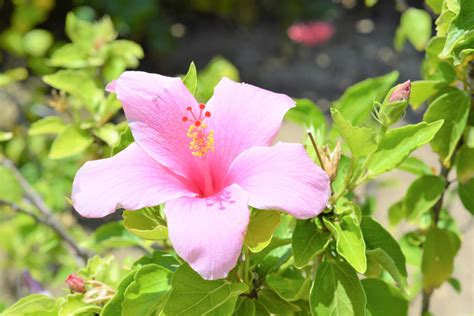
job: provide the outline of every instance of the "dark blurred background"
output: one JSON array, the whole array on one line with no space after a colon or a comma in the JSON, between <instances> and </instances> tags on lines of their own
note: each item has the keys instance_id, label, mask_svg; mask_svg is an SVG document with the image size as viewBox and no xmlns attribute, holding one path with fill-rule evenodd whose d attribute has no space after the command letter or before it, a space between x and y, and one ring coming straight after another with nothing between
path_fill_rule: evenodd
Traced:
<instances>
[{"instance_id":1,"label":"dark blurred background","mask_svg":"<svg viewBox=\"0 0 474 316\"><path fill-rule=\"evenodd\" d=\"M138 69L170 75L174 75L185 72L190 62L194 61L199 69L205 66L216 56L222 56L235 65L240 72L240 80L298 97L309 97L324 108L350 85L365 78L382 75L396 69L401 72L400 80L419 78L419 67L422 55L407 44L401 53L393 50L393 39L402 7L420 5L419 1L410 2L382 0L368 8L363 1L351 0L297 0L291 1L273 0L138 0L56 1L48 0L1 1L0 30L7 28L14 19L28 21L36 18L39 22L35 27L51 31L56 41L67 41L64 29L66 12L73 11L83 19L95 20L105 15L110 15L121 37L137 41L144 48L145 56ZM287 29L295 23L316 21L327 21L335 28L335 34L326 42L310 47L293 42L287 35ZM12 14L14 7L29 2L34 3L24 7L38 7L47 8L46 13L24 12ZM14 62L10 57L4 56L0 69Z\"/></svg>"}]
</instances>

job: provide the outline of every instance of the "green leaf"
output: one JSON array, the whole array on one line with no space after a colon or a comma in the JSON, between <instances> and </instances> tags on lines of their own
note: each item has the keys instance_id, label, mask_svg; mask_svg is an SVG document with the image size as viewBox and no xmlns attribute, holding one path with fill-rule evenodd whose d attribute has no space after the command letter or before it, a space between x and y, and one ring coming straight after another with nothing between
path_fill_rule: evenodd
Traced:
<instances>
[{"instance_id":1,"label":"green leaf","mask_svg":"<svg viewBox=\"0 0 474 316\"><path fill-rule=\"evenodd\" d=\"M256 308L255 304L253 300L247 297L243 296L238 298L237 303L235 309L234 316L255 316L256 314Z\"/></svg>"},{"instance_id":2,"label":"green leaf","mask_svg":"<svg viewBox=\"0 0 474 316\"><path fill-rule=\"evenodd\" d=\"M258 210L254 209L251 214L247 232L245 236L244 243L252 252L259 252L269 245L271 241L273 233L278 226L280 222L280 214L278 211L266 210Z\"/></svg>"},{"instance_id":3,"label":"green leaf","mask_svg":"<svg viewBox=\"0 0 474 316\"><path fill-rule=\"evenodd\" d=\"M372 218L364 215L361 226L367 250L375 250L379 249L384 251L392 261L399 275L403 278L407 278L406 264L405 257L397 241L391 236L389 232L384 229L382 225L381 225ZM398 283L404 284L404 282L400 282L400 280L395 273L390 271L394 269L387 269L387 264L382 264L381 260L377 260L392 276ZM375 256L379 258L381 256Z\"/></svg>"},{"instance_id":4,"label":"green leaf","mask_svg":"<svg viewBox=\"0 0 474 316\"><path fill-rule=\"evenodd\" d=\"M130 211L124 211L123 214L124 222L124 226L127 230L136 235L144 239L151 240L159 240L166 239L168 236L167 226L164 226L164 221L160 220L161 216L159 211L159 207L155 207L151 208L146 207L140 210Z\"/></svg>"},{"instance_id":5,"label":"green leaf","mask_svg":"<svg viewBox=\"0 0 474 316\"><path fill-rule=\"evenodd\" d=\"M134 262L133 267L138 267L151 264L155 264L160 266L170 271L171 272L175 272L180 265L180 263L175 255L169 253L161 250L156 250L150 255L144 256Z\"/></svg>"},{"instance_id":6,"label":"green leaf","mask_svg":"<svg viewBox=\"0 0 474 316\"><path fill-rule=\"evenodd\" d=\"M351 264L357 272L364 273L367 267L367 263L365 253L366 246L362 234L361 230L356 221L352 216L346 216L341 217L340 222L332 222L325 218L323 220L325 225L330 231L333 236L336 240L336 251Z\"/></svg>"},{"instance_id":7,"label":"green leaf","mask_svg":"<svg viewBox=\"0 0 474 316\"><path fill-rule=\"evenodd\" d=\"M194 62L191 62L187 74L183 77L183 82L190 92L195 96L197 91L197 87L198 83L197 78L197 71Z\"/></svg>"},{"instance_id":8,"label":"green leaf","mask_svg":"<svg viewBox=\"0 0 474 316\"><path fill-rule=\"evenodd\" d=\"M390 316L400 316L407 315L409 302L405 299L398 289L378 279L365 279L361 281L367 300L367 308L371 315L375 316L379 315Z\"/></svg>"},{"instance_id":9,"label":"green leaf","mask_svg":"<svg viewBox=\"0 0 474 316\"><path fill-rule=\"evenodd\" d=\"M127 274L120 282L117 289L116 293L112 299L106 303L100 315L103 316L109 316L122 315L122 303L124 299L124 295L126 290L130 284L134 281L137 271L135 270Z\"/></svg>"},{"instance_id":10,"label":"green leaf","mask_svg":"<svg viewBox=\"0 0 474 316\"><path fill-rule=\"evenodd\" d=\"M355 157L367 156L375 150L377 146L376 141L376 134L372 128L353 126L350 121L346 120L336 108L331 108L330 110L334 122L339 132L348 144L352 154Z\"/></svg>"},{"instance_id":11,"label":"green leaf","mask_svg":"<svg viewBox=\"0 0 474 316\"><path fill-rule=\"evenodd\" d=\"M470 148L464 144L459 151L458 154L456 166L457 176L457 180L462 183L468 182L470 179L474 178L474 148Z\"/></svg>"},{"instance_id":12,"label":"green leaf","mask_svg":"<svg viewBox=\"0 0 474 316\"><path fill-rule=\"evenodd\" d=\"M461 43L465 38L471 34L474 29L474 3L470 0L460 0L455 3L460 5L460 8L456 17L453 19L448 28L448 32L445 45L443 50L438 57L442 58L448 58L451 53L456 46ZM455 15L452 12L450 15L451 16Z\"/></svg>"},{"instance_id":13,"label":"green leaf","mask_svg":"<svg viewBox=\"0 0 474 316\"><path fill-rule=\"evenodd\" d=\"M261 289L258 294L258 299L261 304L266 308L269 313L274 314L289 314L301 310L298 306L284 300L274 292L268 289Z\"/></svg>"},{"instance_id":14,"label":"green leaf","mask_svg":"<svg viewBox=\"0 0 474 316\"><path fill-rule=\"evenodd\" d=\"M156 308L160 298L171 288L170 283L170 272L167 270L155 264L147 265L136 272L134 279L126 289L124 295L124 299L122 303L122 315L151 315Z\"/></svg>"},{"instance_id":15,"label":"green leaf","mask_svg":"<svg viewBox=\"0 0 474 316\"><path fill-rule=\"evenodd\" d=\"M83 68L89 65L88 56L87 52L78 45L73 43L67 43L54 51L48 61L48 65L55 67L76 68Z\"/></svg>"},{"instance_id":16,"label":"green leaf","mask_svg":"<svg viewBox=\"0 0 474 316\"><path fill-rule=\"evenodd\" d=\"M301 268L307 265L311 261L314 256L323 252L330 242L330 233L326 231L318 230L315 224L312 220L297 220L292 239L292 247L295 266Z\"/></svg>"},{"instance_id":17,"label":"green leaf","mask_svg":"<svg viewBox=\"0 0 474 316\"><path fill-rule=\"evenodd\" d=\"M310 99L295 99L296 105L287 112L285 116L285 120L291 121L301 125L306 128L313 126L318 129L325 128L326 126L326 120L324 115L321 111L319 107Z\"/></svg>"},{"instance_id":18,"label":"green leaf","mask_svg":"<svg viewBox=\"0 0 474 316\"><path fill-rule=\"evenodd\" d=\"M457 293L461 293L462 291L461 284L459 280L455 278L451 277L448 281L449 283L452 287Z\"/></svg>"},{"instance_id":19,"label":"green leaf","mask_svg":"<svg viewBox=\"0 0 474 316\"><path fill-rule=\"evenodd\" d=\"M233 283L223 280L205 281L187 265L182 265L175 273L172 282L172 289L164 309L165 313L171 315L204 315L212 311L220 306L230 299L248 290L247 285L240 283Z\"/></svg>"},{"instance_id":20,"label":"green leaf","mask_svg":"<svg viewBox=\"0 0 474 316\"><path fill-rule=\"evenodd\" d=\"M388 212L389 222L391 226L395 226L401 222L406 216L405 210L404 207L404 200L400 200L390 206Z\"/></svg>"},{"instance_id":21,"label":"green leaf","mask_svg":"<svg viewBox=\"0 0 474 316\"><path fill-rule=\"evenodd\" d=\"M415 81L411 83L411 89L409 101L412 106L415 110L419 108L422 104L437 93L441 89L446 86L443 81L433 80L421 80L419 81Z\"/></svg>"},{"instance_id":22,"label":"green leaf","mask_svg":"<svg viewBox=\"0 0 474 316\"><path fill-rule=\"evenodd\" d=\"M0 165L0 177L1 181L0 190L0 200L16 203L20 202L23 195L23 190L21 186L15 177L9 169L4 166Z\"/></svg>"},{"instance_id":23,"label":"green leaf","mask_svg":"<svg viewBox=\"0 0 474 316\"><path fill-rule=\"evenodd\" d=\"M95 119L99 125L101 125L108 121L122 107L120 102L117 98L116 94L112 93L110 93L107 97L107 98L101 100L99 107L97 111L94 116Z\"/></svg>"},{"instance_id":24,"label":"green leaf","mask_svg":"<svg viewBox=\"0 0 474 316\"><path fill-rule=\"evenodd\" d=\"M108 146L113 147L117 145L119 143L120 139L120 135L114 124L110 123L108 123L96 129L94 129L93 134L97 137L104 141Z\"/></svg>"},{"instance_id":25,"label":"green leaf","mask_svg":"<svg viewBox=\"0 0 474 316\"><path fill-rule=\"evenodd\" d=\"M128 68L133 68L137 67L139 63L139 59L141 59L145 56L143 50L140 45L132 41L120 39L121 40L115 40L108 45L109 53L115 57L118 57L125 62L125 66Z\"/></svg>"},{"instance_id":26,"label":"green leaf","mask_svg":"<svg viewBox=\"0 0 474 316\"><path fill-rule=\"evenodd\" d=\"M25 316L58 316L58 302L52 297L41 294L33 294L22 298L4 311L3 310L2 316L16 316L20 315Z\"/></svg>"},{"instance_id":27,"label":"green leaf","mask_svg":"<svg viewBox=\"0 0 474 316\"><path fill-rule=\"evenodd\" d=\"M432 175L433 173L432 169L423 161L422 160L415 157L408 157L397 167L401 170L411 173L415 175Z\"/></svg>"},{"instance_id":28,"label":"green leaf","mask_svg":"<svg viewBox=\"0 0 474 316\"><path fill-rule=\"evenodd\" d=\"M431 28L432 21L430 15L426 11L421 9L410 8L404 12L401 17L400 24L397 30L397 37L395 46L398 51L402 50L405 39L408 39L411 43L417 50L422 51L430 39L432 31Z\"/></svg>"},{"instance_id":29,"label":"green leaf","mask_svg":"<svg viewBox=\"0 0 474 316\"><path fill-rule=\"evenodd\" d=\"M54 141L51 147L48 157L51 159L60 159L69 157L80 153L87 149L93 142L93 140L86 132L79 129L74 126L68 126L60 133Z\"/></svg>"},{"instance_id":30,"label":"green leaf","mask_svg":"<svg viewBox=\"0 0 474 316\"><path fill-rule=\"evenodd\" d=\"M112 248L127 247L135 246L140 245L141 240L137 237L129 232L130 231L125 230L121 222L113 221L104 224L94 231L93 235L93 239L95 247L102 249Z\"/></svg>"},{"instance_id":31,"label":"green leaf","mask_svg":"<svg viewBox=\"0 0 474 316\"><path fill-rule=\"evenodd\" d=\"M450 278L453 270L454 263L454 259L460 247L461 242L458 236L451 231L437 228L433 228L428 232L424 246L424 250L422 260L423 284L425 291L430 292L434 289L437 288Z\"/></svg>"},{"instance_id":32,"label":"green leaf","mask_svg":"<svg viewBox=\"0 0 474 316\"><path fill-rule=\"evenodd\" d=\"M368 161L368 173L370 177L386 172L400 165L408 156L411 152L431 141L442 125L444 121L440 120L432 123L421 122L421 123L414 125L409 125L402 127L389 130L384 136L379 144L377 149Z\"/></svg>"},{"instance_id":33,"label":"green leaf","mask_svg":"<svg viewBox=\"0 0 474 316\"><path fill-rule=\"evenodd\" d=\"M61 70L53 74L43 76L43 81L54 88L68 93L78 98L84 102L88 110L94 113L94 110L103 97L103 92L97 87L95 82L87 72L80 70Z\"/></svg>"},{"instance_id":34,"label":"green leaf","mask_svg":"<svg viewBox=\"0 0 474 316\"><path fill-rule=\"evenodd\" d=\"M53 43L54 40L52 35L49 31L41 29L35 29L26 33L23 37L23 47L28 54L37 57L45 55L49 48Z\"/></svg>"},{"instance_id":35,"label":"green leaf","mask_svg":"<svg viewBox=\"0 0 474 316\"><path fill-rule=\"evenodd\" d=\"M0 73L0 87L6 86L14 82L24 80L28 77L28 72L25 68L21 67L17 67L17 68L10 69L4 72L5 73Z\"/></svg>"},{"instance_id":36,"label":"green leaf","mask_svg":"<svg viewBox=\"0 0 474 316\"><path fill-rule=\"evenodd\" d=\"M84 294L71 294L66 296L66 300L60 304L58 316L69 316L80 315L82 316L87 315L94 315L100 313L102 307L96 306L98 305L87 304L83 302Z\"/></svg>"},{"instance_id":37,"label":"green leaf","mask_svg":"<svg viewBox=\"0 0 474 316\"><path fill-rule=\"evenodd\" d=\"M466 182L460 183L459 184L458 190L460 198L465 208L473 215L474 215L474 195L472 194L474 191L474 178L473 178Z\"/></svg>"},{"instance_id":38,"label":"green leaf","mask_svg":"<svg viewBox=\"0 0 474 316\"><path fill-rule=\"evenodd\" d=\"M404 198L403 206L408 219L413 220L417 219L426 212L427 212L434 206L441 196L446 186L446 182L442 177L431 175L422 176L417 179L410 185Z\"/></svg>"},{"instance_id":39,"label":"green leaf","mask_svg":"<svg viewBox=\"0 0 474 316\"><path fill-rule=\"evenodd\" d=\"M424 115L424 121L429 122L433 122L443 118L444 124L431 142L431 146L434 152L438 153L444 165L449 167L450 163L451 157L465 129L469 112L470 99L464 92L457 90L442 95L432 102Z\"/></svg>"},{"instance_id":40,"label":"green leaf","mask_svg":"<svg viewBox=\"0 0 474 316\"><path fill-rule=\"evenodd\" d=\"M13 134L12 132L8 132L0 131L0 142L8 141L9 140L13 138Z\"/></svg>"},{"instance_id":41,"label":"green leaf","mask_svg":"<svg viewBox=\"0 0 474 316\"><path fill-rule=\"evenodd\" d=\"M236 67L226 59L222 57L218 56L213 58L205 68L201 70L198 83L197 94L197 100L205 102L210 99L213 93L215 87L220 80L224 77L228 78L235 81L239 81L239 73Z\"/></svg>"},{"instance_id":42,"label":"green leaf","mask_svg":"<svg viewBox=\"0 0 474 316\"><path fill-rule=\"evenodd\" d=\"M33 135L54 134L59 134L67 127L61 118L57 116L49 116L40 119L34 122L30 127L28 131L28 135Z\"/></svg>"},{"instance_id":43,"label":"green leaf","mask_svg":"<svg viewBox=\"0 0 474 316\"><path fill-rule=\"evenodd\" d=\"M340 261L325 261L319 266L311 290L310 299L310 303L312 315L337 316L346 316L350 315L357 316L361 316L365 315L366 302L366 298L361 284L356 273L351 266L344 262Z\"/></svg>"},{"instance_id":44,"label":"green leaf","mask_svg":"<svg viewBox=\"0 0 474 316\"><path fill-rule=\"evenodd\" d=\"M283 300L291 302L301 299L308 299L308 296L311 284L311 278L286 278L276 274L272 274L266 277L266 284L276 293L280 296Z\"/></svg>"},{"instance_id":45,"label":"green leaf","mask_svg":"<svg viewBox=\"0 0 474 316\"><path fill-rule=\"evenodd\" d=\"M383 76L367 79L356 84L348 88L341 97L340 99L334 102L333 106L339 110L344 118L356 126L362 124L368 120L373 109L373 102L383 99L387 92L394 84L398 77L399 73L395 71Z\"/></svg>"}]
</instances>

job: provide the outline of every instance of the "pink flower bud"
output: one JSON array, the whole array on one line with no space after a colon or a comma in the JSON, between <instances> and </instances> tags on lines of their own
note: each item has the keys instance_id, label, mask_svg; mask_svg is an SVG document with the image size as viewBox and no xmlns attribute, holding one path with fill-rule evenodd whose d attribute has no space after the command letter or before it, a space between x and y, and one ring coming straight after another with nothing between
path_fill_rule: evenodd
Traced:
<instances>
[{"instance_id":1,"label":"pink flower bud","mask_svg":"<svg viewBox=\"0 0 474 316\"><path fill-rule=\"evenodd\" d=\"M79 293L84 293L86 292L85 283L83 279L78 276L74 273L73 273L69 275L65 281L71 290L71 291Z\"/></svg>"},{"instance_id":2,"label":"pink flower bud","mask_svg":"<svg viewBox=\"0 0 474 316\"><path fill-rule=\"evenodd\" d=\"M411 89L411 84L410 80L407 80L407 81L397 86L391 95L389 99L389 102L395 102L404 101L408 99L410 95Z\"/></svg>"},{"instance_id":3,"label":"pink flower bud","mask_svg":"<svg viewBox=\"0 0 474 316\"><path fill-rule=\"evenodd\" d=\"M334 27L331 23L323 21L314 21L309 23L298 23L294 24L288 28L287 32L288 36L291 40L295 42L309 47L314 46L320 45L326 43L333 35L335 31Z\"/></svg>"}]
</instances>

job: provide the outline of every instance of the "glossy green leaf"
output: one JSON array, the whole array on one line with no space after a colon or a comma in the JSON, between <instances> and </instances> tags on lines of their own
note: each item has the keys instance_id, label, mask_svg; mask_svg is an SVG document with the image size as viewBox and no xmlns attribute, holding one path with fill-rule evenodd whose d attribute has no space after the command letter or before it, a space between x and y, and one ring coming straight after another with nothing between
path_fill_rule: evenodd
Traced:
<instances>
[{"instance_id":1,"label":"glossy green leaf","mask_svg":"<svg viewBox=\"0 0 474 316\"><path fill-rule=\"evenodd\" d=\"M296 123L301 125L306 128L308 128L312 126L318 129L324 128L326 125L326 120L324 115L321 111L319 107L311 100L307 99L295 99L296 105L287 112L285 116L285 119Z\"/></svg>"},{"instance_id":2,"label":"glossy green leaf","mask_svg":"<svg viewBox=\"0 0 474 316\"><path fill-rule=\"evenodd\" d=\"M424 249L422 260L423 286L424 290L429 292L434 289L437 288L450 278L453 270L454 262L455 257L460 247L461 242L458 236L451 231L437 228L432 228L428 233L423 247Z\"/></svg>"},{"instance_id":3,"label":"glossy green leaf","mask_svg":"<svg viewBox=\"0 0 474 316\"><path fill-rule=\"evenodd\" d=\"M332 222L325 218L323 219L325 225L330 231L333 236L336 240L336 250L342 257L346 259L349 264L359 273L364 273L367 267L367 263L365 254L366 246L360 228L353 217L345 215L341 218L339 222Z\"/></svg>"},{"instance_id":4,"label":"glossy green leaf","mask_svg":"<svg viewBox=\"0 0 474 316\"><path fill-rule=\"evenodd\" d=\"M49 296L41 294L33 294L22 298L4 311L3 310L2 316L16 316L20 315L25 316L58 316L59 303L53 298Z\"/></svg>"},{"instance_id":5,"label":"glossy green leaf","mask_svg":"<svg viewBox=\"0 0 474 316\"><path fill-rule=\"evenodd\" d=\"M327 231L323 231L318 229L312 220L297 220L297 222L292 237L292 248L295 266L301 268L307 265L316 255L321 253L328 245L330 241L330 233Z\"/></svg>"},{"instance_id":6,"label":"glossy green leaf","mask_svg":"<svg viewBox=\"0 0 474 316\"><path fill-rule=\"evenodd\" d=\"M450 163L451 157L465 129L469 112L470 98L463 92L458 90L453 92L445 93L432 102L424 115L424 120L427 122L433 122L442 119L444 120L444 124L431 142L431 146L434 152L438 153L444 165L449 167Z\"/></svg>"},{"instance_id":7,"label":"glossy green leaf","mask_svg":"<svg viewBox=\"0 0 474 316\"><path fill-rule=\"evenodd\" d=\"M134 281L137 271L135 270L128 273L120 282L117 288L117 290L113 298L106 303L102 310L100 314L102 316L109 316L122 315L123 308L122 307L122 303L124 299L124 295L126 290L130 284Z\"/></svg>"},{"instance_id":8,"label":"glossy green leaf","mask_svg":"<svg viewBox=\"0 0 474 316\"><path fill-rule=\"evenodd\" d=\"M403 202L405 213L410 220L416 220L423 214L428 211L434 206L441 196L445 188L446 184L445 180L442 177L431 175L422 176L415 180L409 187Z\"/></svg>"},{"instance_id":9,"label":"glossy green leaf","mask_svg":"<svg viewBox=\"0 0 474 316\"><path fill-rule=\"evenodd\" d=\"M171 289L170 280L171 275L169 271L155 264L143 266L135 275L134 280L126 289L124 295L124 299L122 303L122 313L125 315L130 315L134 314L139 315L151 315L154 310L156 309L159 298Z\"/></svg>"},{"instance_id":10,"label":"glossy green leaf","mask_svg":"<svg viewBox=\"0 0 474 316\"><path fill-rule=\"evenodd\" d=\"M246 291L248 288L244 283L233 283L223 280L205 281L187 265L182 265L175 273L172 280L172 289L164 309L165 313L171 315L204 315L212 311L220 306L230 299Z\"/></svg>"},{"instance_id":11,"label":"glossy green leaf","mask_svg":"<svg viewBox=\"0 0 474 316\"><path fill-rule=\"evenodd\" d=\"M353 126L350 121L346 120L336 108L331 108L331 113L334 123L342 137L343 137L349 146L350 149L353 156L356 157L366 156L371 153L375 150L377 146L376 141L376 134L374 130L370 128L364 127Z\"/></svg>"},{"instance_id":12,"label":"glossy green leaf","mask_svg":"<svg viewBox=\"0 0 474 316\"><path fill-rule=\"evenodd\" d=\"M404 254L403 254L399 245L395 239L391 236L389 232L384 229L382 225L381 225L372 218L364 215L361 226L367 250L374 250L381 249L386 253L393 262L399 275L403 278L407 277L406 263ZM382 264L381 260L378 260L381 264L394 278L398 282L402 284L404 283L399 280L393 272L389 271L386 264Z\"/></svg>"},{"instance_id":13,"label":"glossy green leaf","mask_svg":"<svg viewBox=\"0 0 474 316\"><path fill-rule=\"evenodd\" d=\"M60 117L56 116L49 116L40 119L34 122L30 127L28 131L28 135L33 135L54 134L58 134L62 132L66 128L66 124L64 122Z\"/></svg>"},{"instance_id":14,"label":"glossy green leaf","mask_svg":"<svg viewBox=\"0 0 474 316\"><path fill-rule=\"evenodd\" d=\"M381 315L388 316L406 316L408 313L409 302L405 299L398 289L378 279L365 279L361 281L367 300L367 309L371 316Z\"/></svg>"},{"instance_id":15,"label":"glossy green leaf","mask_svg":"<svg viewBox=\"0 0 474 316\"><path fill-rule=\"evenodd\" d=\"M368 120L373 109L373 102L376 101L382 100L383 98L393 85L398 77L399 73L395 71L383 76L367 79L357 83L346 90L339 100L334 102L333 106L339 110L344 118L349 121L354 125L360 125Z\"/></svg>"},{"instance_id":16,"label":"glossy green leaf","mask_svg":"<svg viewBox=\"0 0 474 316\"><path fill-rule=\"evenodd\" d=\"M0 190L0 200L9 202L18 203L21 199L23 195L23 190L21 186L15 177L9 169L2 165L0 165L0 177L1 181Z\"/></svg>"},{"instance_id":17,"label":"glossy green leaf","mask_svg":"<svg viewBox=\"0 0 474 316\"><path fill-rule=\"evenodd\" d=\"M243 296L238 298L235 309L233 316L255 316L256 314L256 307L254 301L247 297Z\"/></svg>"},{"instance_id":18,"label":"glossy green leaf","mask_svg":"<svg viewBox=\"0 0 474 316\"><path fill-rule=\"evenodd\" d=\"M258 299L261 304L265 307L266 310L272 314L287 314L295 312L301 310L298 306L286 301L279 296L274 292L268 289L261 289L258 294Z\"/></svg>"},{"instance_id":19,"label":"glossy green leaf","mask_svg":"<svg viewBox=\"0 0 474 316\"><path fill-rule=\"evenodd\" d=\"M401 170L417 175L429 175L433 174L433 170L423 161L422 160L415 157L408 157L397 167Z\"/></svg>"},{"instance_id":20,"label":"glossy green leaf","mask_svg":"<svg viewBox=\"0 0 474 316\"><path fill-rule=\"evenodd\" d=\"M450 55L454 48L466 38L474 29L474 3L470 0L460 0L455 3L460 6L457 16L449 23L448 31L447 36L446 43L443 50L440 54L440 58L446 58Z\"/></svg>"},{"instance_id":21,"label":"glossy green leaf","mask_svg":"<svg viewBox=\"0 0 474 316\"><path fill-rule=\"evenodd\" d=\"M325 261L319 266L311 289L310 300L311 311L312 315L331 316L361 316L365 315L366 303L366 298L362 286L356 273L351 266L344 262L340 261Z\"/></svg>"},{"instance_id":22,"label":"glossy green leaf","mask_svg":"<svg viewBox=\"0 0 474 316\"><path fill-rule=\"evenodd\" d=\"M266 210L258 210L254 209L251 214L247 232L245 236L244 243L252 252L259 252L265 248L271 242L272 236L275 230L280 222L280 214L278 211Z\"/></svg>"},{"instance_id":23,"label":"glossy green leaf","mask_svg":"<svg viewBox=\"0 0 474 316\"><path fill-rule=\"evenodd\" d=\"M58 316L69 316L82 315L80 316L89 315L94 315L100 313L102 307L92 304L87 304L83 302L84 294L71 294L66 296L66 301L62 302L59 308Z\"/></svg>"},{"instance_id":24,"label":"glossy green leaf","mask_svg":"<svg viewBox=\"0 0 474 316\"><path fill-rule=\"evenodd\" d=\"M308 299L308 296L311 285L311 278L293 278L283 277L276 274L272 274L267 277L265 281L269 288L270 288L282 298L283 300L291 302L301 299Z\"/></svg>"},{"instance_id":25,"label":"glossy green leaf","mask_svg":"<svg viewBox=\"0 0 474 316\"><path fill-rule=\"evenodd\" d=\"M93 140L86 132L79 129L73 126L69 126L60 133L54 141L51 147L48 158L53 159L60 159L69 157L80 153L85 150L92 144Z\"/></svg>"},{"instance_id":26,"label":"glossy green leaf","mask_svg":"<svg viewBox=\"0 0 474 316\"><path fill-rule=\"evenodd\" d=\"M159 240L166 239L168 235L167 227L163 225L165 224L163 220L160 220L161 216L159 212L159 207L154 207L152 208L144 208L139 210L131 211L124 211L123 214L124 222L124 226L127 230L140 237L144 239L151 240Z\"/></svg>"},{"instance_id":27,"label":"glossy green leaf","mask_svg":"<svg viewBox=\"0 0 474 316\"><path fill-rule=\"evenodd\" d=\"M191 62L187 74L183 77L183 82L190 92L194 95L196 95L198 83L197 76L197 71L194 62Z\"/></svg>"},{"instance_id":28,"label":"glossy green leaf","mask_svg":"<svg viewBox=\"0 0 474 316\"><path fill-rule=\"evenodd\" d=\"M402 14L399 27L397 31L395 43L395 47L400 51L403 47L406 38L410 41L410 42L417 50L422 51L425 47L431 37L431 25L432 23L430 15L425 10L413 8L410 8Z\"/></svg>"},{"instance_id":29,"label":"glossy green leaf","mask_svg":"<svg viewBox=\"0 0 474 316\"><path fill-rule=\"evenodd\" d=\"M175 272L180 265L180 263L175 255L165 251L161 250L155 250L153 253L142 257L134 262L133 267L138 267L151 264L155 264L160 266L170 271L171 272Z\"/></svg>"},{"instance_id":30,"label":"glossy green leaf","mask_svg":"<svg viewBox=\"0 0 474 316\"><path fill-rule=\"evenodd\" d=\"M401 164L408 156L412 152L416 149L431 141L442 125L444 121L440 120L435 122L429 123L424 122L414 125L409 125L402 127L389 130L382 139L377 149L368 162L368 174L372 177L390 170Z\"/></svg>"}]
</instances>

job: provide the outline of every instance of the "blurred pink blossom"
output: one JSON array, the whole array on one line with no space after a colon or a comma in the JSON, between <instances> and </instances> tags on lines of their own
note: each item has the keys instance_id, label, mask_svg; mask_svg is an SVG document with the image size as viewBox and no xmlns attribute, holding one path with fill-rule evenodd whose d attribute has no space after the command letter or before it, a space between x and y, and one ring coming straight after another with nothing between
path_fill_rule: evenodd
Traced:
<instances>
[{"instance_id":1,"label":"blurred pink blossom","mask_svg":"<svg viewBox=\"0 0 474 316\"><path fill-rule=\"evenodd\" d=\"M307 46L315 46L320 45L325 43L331 39L335 31L334 27L331 23L323 21L315 21L308 23L296 23L289 27L287 31L288 37L293 41L300 44Z\"/></svg>"}]
</instances>

